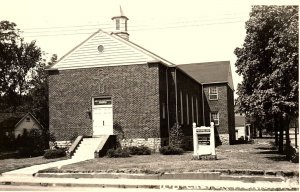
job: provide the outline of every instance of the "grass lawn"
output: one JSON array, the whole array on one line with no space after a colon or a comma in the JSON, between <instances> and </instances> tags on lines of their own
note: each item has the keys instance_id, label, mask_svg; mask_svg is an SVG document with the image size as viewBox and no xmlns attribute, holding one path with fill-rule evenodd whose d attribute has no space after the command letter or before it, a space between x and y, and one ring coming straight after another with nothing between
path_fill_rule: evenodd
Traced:
<instances>
[{"instance_id":1,"label":"grass lawn","mask_svg":"<svg viewBox=\"0 0 300 192\"><path fill-rule=\"evenodd\" d=\"M45 163L66 159L64 156L64 158L48 159L43 158L43 156L38 156L40 157L24 158L12 158L0 160L0 173L8 172L9 171L22 168Z\"/></svg>"},{"instance_id":2,"label":"grass lawn","mask_svg":"<svg viewBox=\"0 0 300 192\"><path fill-rule=\"evenodd\" d=\"M272 145L270 143L274 139L256 139L254 144L227 145L223 145L216 148L217 160L192 160L192 152L187 152L182 155L162 155L157 153L145 156L134 156L127 158L112 158L104 157L68 165L64 166L59 170L55 168L48 169L49 172L55 171L64 172L114 172L137 173L150 173L173 172L189 172L206 169L210 170L221 169L241 169L282 171L298 171L298 165L285 160L284 155L280 155L272 149Z\"/></svg>"}]
</instances>

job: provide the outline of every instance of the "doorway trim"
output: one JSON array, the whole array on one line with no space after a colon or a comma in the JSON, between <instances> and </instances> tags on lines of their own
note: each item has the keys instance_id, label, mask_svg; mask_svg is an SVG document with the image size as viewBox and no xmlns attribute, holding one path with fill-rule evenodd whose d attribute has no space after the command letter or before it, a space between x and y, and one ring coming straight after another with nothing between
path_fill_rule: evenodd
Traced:
<instances>
[{"instance_id":1,"label":"doorway trim","mask_svg":"<svg viewBox=\"0 0 300 192\"><path fill-rule=\"evenodd\" d=\"M93 138L94 136L105 135L112 135L113 133L113 106L112 97L110 96L95 96L91 98L92 102L92 124ZM111 124L109 126L105 127L105 119L101 119L101 123L103 120L103 125L95 125L95 117L96 117L95 113L96 111L98 112L102 109L104 110L110 108L111 110L111 117L107 117L110 119L106 120ZM101 129L101 127L103 128L107 128L110 129L106 131L104 130L95 130L97 129Z\"/></svg>"}]
</instances>

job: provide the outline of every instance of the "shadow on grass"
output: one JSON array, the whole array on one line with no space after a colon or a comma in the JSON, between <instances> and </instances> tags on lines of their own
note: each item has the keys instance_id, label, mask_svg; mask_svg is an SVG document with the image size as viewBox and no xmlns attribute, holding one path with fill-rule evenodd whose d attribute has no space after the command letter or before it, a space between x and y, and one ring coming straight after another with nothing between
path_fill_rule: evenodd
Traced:
<instances>
[{"instance_id":1,"label":"shadow on grass","mask_svg":"<svg viewBox=\"0 0 300 192\"><path fill-rule=\"evenodd\" d=\"M267 150L269 151L260 151L256 153L259 154L278 154L278 155L280 154L276 151L272 150Z\"/></svg>"},{"instance_id":2,"label":"shadow on grass","mask_svg":"<svg viewBox=\"0 0 300 192\"><path fill-rule=\"evenodd\" d=\"M285 158L287 157L283 155L284 156L271 156L265 157L265 158L275 161L289 161Z\"/></svg>"},{"instance_id":3,"label":"shadow on grass","mask_svg":"<svg viewBox=\"0 0 300 192\"><path fill-rule=\"evenodd\" d=\"M254 149L261 150L273 150L273 151L277 149L274 147L257 147Z\"/></svg>"},{"instance_id":4,"label":"shadow on grass","mask_svg":"<svg viewBox=\"0 0 300 192\"><path fill-rule=\"evenodd\" d=\"M278 162L276 161L288 161L285 155L280 154L276 149L275 147L258 147L254 149L260 150L262 151L257 151L256 154L260 154L271 155L273 156L265 156L264 158Z\"/></svg>"}]
</instances>

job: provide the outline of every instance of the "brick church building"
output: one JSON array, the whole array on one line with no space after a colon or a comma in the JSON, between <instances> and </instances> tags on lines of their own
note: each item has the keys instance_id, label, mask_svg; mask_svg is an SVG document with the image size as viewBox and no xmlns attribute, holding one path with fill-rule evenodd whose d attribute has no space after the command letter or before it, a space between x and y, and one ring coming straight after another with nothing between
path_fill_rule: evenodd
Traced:
<instances>
[{"instance_id":1,"label":"brick church building","mask_svg":"<svg viewBox=\"0 0 300 192\"><path fill-rule=\"evenodd\" d=\"M115 31L111 33L99 30L93 34L83 42L68 53L55 64L48 67L49 79L49 91L50 133L54 135L57 141L69 141L73 137L79 135L86 137L96 137L100 135L117 135L118 140L122 146L129 145L145 145L155 149L168 144L169 134L170 129L177 123L181 125L184 133L187 147L192 145L192 123L196 122L197 126L209 125L212 120L216 125L216 130L222 143L232 143L235 139L233 85L229 61L176 65L169 61L130 41L127 26L128 18L121 12L120 16L112 18L116 26Z\"/></svg>"}]
</instances>

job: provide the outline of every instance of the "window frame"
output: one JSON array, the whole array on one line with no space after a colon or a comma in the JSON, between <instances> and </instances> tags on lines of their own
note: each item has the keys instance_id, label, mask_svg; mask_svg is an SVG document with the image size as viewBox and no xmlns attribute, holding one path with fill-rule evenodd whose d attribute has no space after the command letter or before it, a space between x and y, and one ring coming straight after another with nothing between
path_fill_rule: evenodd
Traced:
<instances>
[{"instance_id":1,"label":"window frame","mask_svg":"<svg viewBox=\"0 0 300 192\"><path fill-rule=\"evenodd\" d=\"M194 98L195 97L191 96L191 102L192 116L192 123L196 122L194 120Z\"/></svg>"},{"instance_id":2,"label":"window frame","mask_svg":"<svg viewBox=\"0 0 300 192\"><path fill-rule=\"evenodd\" d=\"M181 89L180 91L180 110L181 122L183 125L184 121L183 106L183 94Z\"/></svg>"},{"instance_id":3,"label":"window frame","mask_svg":"<svg viewBox=\"0 0 300 192\"><path fill-rule=\"evenodd\" d=\"M189 108L189 96L187 92L186 94L186 104L187 108L186 106L187 112L186 110L187 114L186 113L187 117L187 125L189 125L190 121L189 117L190 119Z\"/></svg>"},{"instance_id":4,"label":"window frame","mask_svg":"<svg viewBox=\"0 0 300 192\"><path fill-rule=\"evenodd\" d=\"M196 96L195 100L196 98L196 116L197 124L199 124L199 118L198 115L199 117L199 113L198 109L199 111L198 104L198 100Z\"/></svg>"},{"instance_id":5,"label":"window frame","mask_svg":"<svg viewBox=\"0 0 300 192\"><path fill-rule=\"evenodd\" d=\"M220 116L219 111L211 111L210 114L210 122L212 122L214 122L215 124L213 124L217 126L220 125ZM216 113L217 114L217 118L218 119L213 119L213 121L212 120L212 115ZM217 120L217 124L216 121L216 120Z\"/></svg>"},{"instance_id":6,"label":"window frame","mask_svg":"<svg viewBox=\"0 0 300 192\"><path fill-rule=\"evenodd\" d=\"M219 98L218 89L219 88L215 86L213 87L209 87L209 100L218 100ZM216 98L211 98L211 96L216 96ZM214 92L211 90L215 89L217 91Z\"/></svg>"},{"instance_id":7,"label":"window frame","mask_svg":"<svg viewBox=\"0 0 300 192\"><path fill-rule=\"evenodd\" d=\"M162 119L166 119L166 106L164 102L162 104Z\"/></svg>"}]
</instances>

